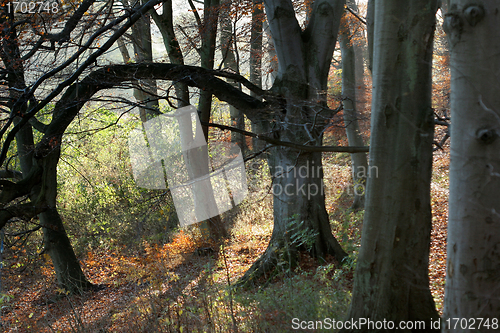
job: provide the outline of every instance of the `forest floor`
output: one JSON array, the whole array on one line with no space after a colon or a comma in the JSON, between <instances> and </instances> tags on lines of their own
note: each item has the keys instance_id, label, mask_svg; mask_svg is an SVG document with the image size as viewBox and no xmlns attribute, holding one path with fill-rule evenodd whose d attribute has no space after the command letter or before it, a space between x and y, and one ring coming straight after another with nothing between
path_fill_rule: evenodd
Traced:
<instances>
[{"instance_id":1,"label":"forest floor","mask_svg":"<svg viewBox=\"0 0 500 333\"><path fill-rule=\"evenodd\" d=\"M251 332L290 332L293 317L309 320L328 317L341 320L346 313L352 288L353 266L341 268L331 257L321 264L305 253L301 254L300 266L293 272L285 272L272 278L267 286L248 290L234 290L227 287L237 281L266 248L272 231L272 215L269 195L263 195L238 212L230 240L212 253L197 253L197 248L206 247L192 231L180 231L169 244L149 244L144 242L140 250L117 246L113 248L89 250L81 259L83 269L88 279L101 288L76 296L71 296L56 288L55 276L48 257L44 255L35 263L18 268L2 269L2 289L7 293L0 299L2 332L226 332L230 331ZM433 227L432 232L429 273L430 285L438 310L442 309L445 275L448 184L448 156L438 151L435 155L432 189ZM342 189L349 177L348 159L332 160L330 177L326 174L326 185L334 189L327 202L335 234L346 250L356 254L361 234L362 214L349 212L350 199ZM17 255L6 252L4 266L15 267Z\"/></svg>"}]
</instances>

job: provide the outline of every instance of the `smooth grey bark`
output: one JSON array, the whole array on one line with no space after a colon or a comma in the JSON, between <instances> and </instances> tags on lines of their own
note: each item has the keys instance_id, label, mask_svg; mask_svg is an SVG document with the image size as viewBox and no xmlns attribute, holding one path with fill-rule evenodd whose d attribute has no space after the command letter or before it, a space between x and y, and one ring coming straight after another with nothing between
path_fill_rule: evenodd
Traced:
<instances>
[{"instance_id":1,"label":"smooth grey bark","mask_svg":"<svg viewBox=\"0 0 500 333\"><path fill-rule=\"evenodd\" d=\"M444 27L447 34L451 51L451 148L449 213L447 247L447 270L443 319L458 318L483 318L483 323L496 321L496 327L476 324L476 330L483 332L498 331L500 308L500 197L498 193L500 186L499 170L500 170L499 142L500 124L500 99L498 74L500 70L500 20L499 15L500 1L475 1L451 0L445 18ZM459 326L450 329L447 325L443 332L467 332Z\"/></svg>"},{"instance_id":2,"label":"smooth grey bark","mask_svg":"<svg viewBox=\"0 0 500 333\"><path fill-rule=\"evenodd\" d=\"M162 3L162 8L163 12L160 16L155 10L151 12L154 20L162 35L164 45L167 51L167 54L171 63L179 65L184 65L184 58L178 41L176 37L173 25L173 19L172 0L167 0ZM182 83L175 83L174 87L176 94L177 102L177 106L181 107L189 105L190 100L188 86Z\"/></svg>"},{"instance_id":3,"label":"smooth grey bark","mask_svg":"<svg viewBox=\"0 0 500 333\"><path fill-rule=\"evenodd\" d=\"M132 26L131 40L133 44L135 63L152 62L153 58L152 51L151 26L151 17L149 13L147 13ZM133 89L134 96L139 103L144 103L144 107L139 107L139 112L141 120L143 123L159 114L159 105L156 99L157 91L157 86L155 81L148 79L139 82L139 87ZM144 1L139 1L136 6L138 7L143 5ZM128 4L128 0L123 0L124 4Z\"/></svg>"},{"instance_id":4,"label":"smooth grey bark","mask_svg":"<svg viewBox=\"0 0 500 333\"><path fill-rule=\"evenodd\" d=\"M355 62L354 70L355 69L356 107L359 113L365 106L366 100L366 86L364 81L365 69L364 61L365 57L365 53L367 50L366 39L364 34L365 26L356 18L353 15L349 21L349 26L351 33L351 43L354 50ZM359 13L358 5L356 0L348 0L348 4L355 13Z\"/></svg>"},{"instance_id":5,"label":"smooth grey bark","mask_svg":"<svg viewBox=\"0 0 500 333\"><path fill-rule=\"evenodd\" d=\"M231 72L239 74L239 66L233 48L236 47L236 43L233 28L233 23L230 14L232 0L223 0L221 4L220 23L221 30L220 33L220 41L221 53L223 61L224 69L228 70ZM232 105L229 105L229 109L231 122L231 126L245 131L245 121L244 114ZM245 137L241 134L236 132L231 132L231 142L238 144L243 154L244 154L247 149ZM228 82L238 89L241 89L241 85L234 79L228 79Z\"/></svg>"},{"instance_id":6,"label":"smooth grey bark","mask_svg":"<svg viewBox=\"0 0 500 333\"><path fill-rule=\"evenodd\" d=\"M358 122L359 114L357 110L358 90L356 86L356 59L355 50L351 36L351 32L348 25L345 29L341 29L340 36L340 41L342 61L342 87L343 109L344 122L349 145L352 146L364 146L364 141L359 129L359 124ZM368 163L366 153L356 153L351 155L352 175L354 190L354 201L351 207L353 210L362 209L364 205L366 179L368 170Z\"/></svg>"},{"instance_id":7,"label":"smooth grey bark","mask_svg":"<svg viewBox=\"0 0 500 333\"><path fill-rule=\"evenodd\" d=\"M302 31L296 19L292 2L288 0L266 0L265 6L278 57L278 76L272 90L283 96L282 114L273 125L269 124L265 130L273 132L274 136L282 140L293 142L314 142L319 145L322 143L322 132L325 120L332 116L326 107L326 94L328 74L345 1L326 0L314 2L311 19L306 29ZM289 148L280 147L271 149L268 160L273 183L273 193L274 227L270 242L266 251L243 276L238 284L245 285L276 268L276 264L281 261L288 267L293 267L296 262L298 250L308 250L314 257L323 258L328 254L333 255L340 263L347 255L333 236L326 210L323 182L322 157L321 153L301 153ZM308 246L298 243L290 237L298 232L309 237Z\"/></svg>"},{"instance_id":8,"label":"smooth grey bark","mask_svg":"<svg viewBox=\"0 0 500 333\"><path fill-rule=\"evenodd\" d=\"M278 73L278 67L277 56L273 40L267 20L263 21L263 30L266 35L267 42L265 46L265 50L267 55L267 60L268 64L267 71L268 73L266 77L265 84L267 86L271 86L273 85ZM264 44L263 47L264 49Z\"/></svg>"},{"instance_id":9,"label":"smooth grey bark","mask_svg":"<svg viewBox=\"0 0 500 333\"><path fill-rule=\"evenodd\" d=\"M204 0L204 13L202 25L199 28L201 40L201 47L199 52L201 57L200 62L202 68L209 69L213 69L215 56L215 48L220 5L220 0ZM212 239L219 240L228 236L227 230L220 216L218 215L201 223L200 228L203 234L209 234ZM198 102L198 111L200 120L204 123L209 123L211 116L212 96L212 92L205 90L200 90L200 94ZM207 166L200 176L205 175L209 173L208 166L208 150L205 155L207 160L202 164ZM209 130L207 126L202 126L206 142L208 142L208 132ZM212 202L209 204L216 205L214 195L209 198Z\"/></svg>"},{"instance_id":10,"label":"smooth grey bark","mask_svg":"<svg viewBox=\"0 0 500 333\"><path fill-rule=\"evenodd\" d=\"M367 13L366 21L367 25L367 33L368 55L368 68L371 74L372 73L373 63L373 47L374 39L375 17L375 8L376 0L368 0Z\"/></svg>"},{"instance_id":11,"label":"smooth grey bark","mask_svg":"<svg viewBox=\"0 0 500 333\"><path fill-rule=\"evenodd\" d=\"M263 24L265 16L263 9L263 0L252 0L251 32L250 41L250 82L256 85L257 87L262 88L262 68L263 46ZM265 143L253 137L252 142L252 147L254 152L258 152L265 148ZM252 122L251 127L253 133L263 133L264 131L265 125L260 122ZM253 97L260 98L254 92L250 93Z\"/></svg>"},{"instance_id":12,"label":"smooth grey bark","mask_svg":"<svg viewBox=\"0 0 500 333\"><path fill-rule=\"evenodd\" d=\"M425 321L427 330L431 332L430 321L439 319L429 287L428 269L431 223L430 187L432 170L433 112L431 105L431 70L436 11L438 4L436 0L416 0L405 2L397 0L378 0L375 5L375 16L372 111L370 159L371 172L368 176L364 218L361 245L355 273L354 288L349 314L351 319L368 318L374 321L393 321L397 324L402 321ZM342 332L374 332L366 326L347 330Z\"/></svg>"}]
</instances>

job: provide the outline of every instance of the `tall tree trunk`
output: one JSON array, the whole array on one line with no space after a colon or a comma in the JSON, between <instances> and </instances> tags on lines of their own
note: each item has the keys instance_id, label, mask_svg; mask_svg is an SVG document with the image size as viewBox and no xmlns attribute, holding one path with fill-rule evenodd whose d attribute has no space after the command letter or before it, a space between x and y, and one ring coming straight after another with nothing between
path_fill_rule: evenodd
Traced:
<instances>
[{"instance_id":1,"label":"tall tree trunk","mask_svg":"<svg viewBox=\"0 0 500 333\"><path fill-rule=\"evenodd\" d=\"M160 16L156 11L152 11L152 16L162 35L165 48L166 48L169 59L172 64L184 65L184 60L182 52L174 31L173 24L172 0L167 0L163 2L162 7L163 12ZM183 83L175 83L174 87L176 94L177 102L177 106L181 107L189 105L190 100L188 86Z\"/></svg>"},{"instance_id":2,"label":"tall tree trunk","mask_svg":"<svg viewBox=\"0 0 500 333\"><path fill-rule=\"evenodd\" d=\"M253 0L252 3L251 32L250 41L250 82L262 89L262 67L263 45L263 25L264 19L263 0ZM256 138L252 138L252 148L254 152L260 151L264 148L265 144ZM251 127L253 133L263 133L263 129L265 125L259 122L252 122ZM256 98L260 98L256 94L252 92L251 95Z\"/></svg>"},{"instance_id":3,"label":"tall tree trunk","mask_svg":"<svg viewBox=\"0 0 500 333\"><path fill-rule=\"evenodd\" d=\"M220 22L221 27L220 38L221 55L223 60L224 68L234 73L239 73L239 65L236 59L233 48L236 47L235 37L233 31L233 24L231 18L231 6L232 0L223 0L221 5ZM230 116L231 120L231 126L245 131L245 121L244 114L232 105L229 105ZM231 142L238 144L243 154L247 150L245 136L240 133L231 132ZM228 78L228 82L236 88L241 89L240 84L234 80Z\"/></svg>"},{"instance_id":4,"label":"tall tree trunk","mask_svg":"<svg viewBox=\"0 0 500 333\"><path fill-rule=\"evenodd\" d=\"M374 40L375 18L375 10L376 0L368 0L366 21L367 25L367 33L368 55L368 69L372 75L373 62Z\"/></svg>"},{"instance_id":5,"label":"tall tree trunk","mask_svg":"<svg viewBox=\"0 0 500 333\"><path fill-rule=\"evenodd\" d=\"M268 124L265 130L274 132L274 136L285 141L305 143L312 141L317 145L322 145L322 131L325 122L331 115L326 107L326 97L327 79L336 38L345 2L332 0L316 1L306 30L302 31L296 19L292 3L288 0L266 0L265 5L278 56L279 73L272 89L284 96L285 102L281 111L282 116L277 125ZM325 199L323 183L322 157L320 153L301 153L285 147L272 149L268 162L273 180L273 193L274 227L271 240L266 251L243 276L239 283L243 285L248 283L276 268L276 264L281 261L289 268L293 267L297 260L298 250L308 250L314 257L323 258L329 254L334 256L340 263L347 255L333 236L325 206ZM323 119L322 124L317 123L317 118Z\"/></svg>"},{"instance_id":6,"label":"tall tree trunk","mask_svg":"<svg viewBox=\"0 0 500 333\"><path fill-rule=\"evenodd\" d=\"M366 97L366 86L364 81L365 69L364 61L365 57L364 55L367 50L366 39L364 32L365 28L362 22L353 16L349 21L349 25L352 37L351 36L351 41L354 51L355 63L354 67L355 73L356 102L356 110L360 112L365 109ZM348 0L348 4L355 13L359 14L359 9L356 0Z\"/></svg>"},{"instance_id":7,"label":"tall tree trunk","mask_svg":"<svg viewBox=\"0 0 500 333\"><path fill-rule=\"evenodd\" d=\"M266 68L267 73L266 78L263 83L266 88L273 85L278 73L278 66L276 50L275 49L272 34L271 36L269 25L266 19L263 23L263 30L266 34L267 42L265 47L265 51L267 55L267 61L268 65ZM264 43L263 48L264 50Z\"/></svg>"},{"instance_id":8,"label":"tall tree trunk","mask_svg":"<svg viewBox=\"0 0 500 333\"><path fill-rule=\"evenodd\" d=\"M146 14L131 27L132 33L131 38L133 46L136 63L151 62L153 61L153 55L151 33L151 18L150 13ZM134 96L139 103L144 103L144 107L139 107L140 118L143 123L152 118L160 114L158 100L156 99L157 91L156 81L147 79L148 80L141 80L138 88L134 88ZM139 7L144 4L143 1L139 1L136 6ZM123 0L124 4L128 4L129 0Z\"/></svg>"},{"instance_id":9,"label":"tall tree trunk","mask_svg":"<svg viewBox=\"0 0 500 333\"><path fill-rule=\"evenodd\" d=\"M439 319L429 287L428 270L431 224L430 186L432 169L433 113L431 106L431 67L436 10L438 5L436 0L414 0L410 2L402 2L398 0L376 0L375 9L372 121L371 133L370 166L372 172L368 175L367 192L361 247L357 263L352 301L349 316L355 320L361 318L377 321L394 321L397 326L400 321L424 321L429 329L431 319ZM374 332L368 326L347 330L354 332Z\"/></svg>"},{"instance_id":10,"label":"tall tree trunk","mask_svg":"<svg viewBox=\"0 0 500 333\"><path fill-rule=\"evenodd\" d=\"M200 50L201 62L201 68L213 69L214 65L215 49L220 0L204 0L204 11L203 24L200 28L201 41L202 43ZM212 94L205 90L201 90L199 100L198 111L200 115L200 120L203 122L209 122L211 116ZM208 141L208 126L203 126L206 140Z\"/></svg>"},{"instance_id":11,"label":"tall tree trunk","mask_svg":"<svg viewBox=\"0 0 500 333\"><path fill-rule=\"evenodd\" d=\"M204 13L203 26L199 27L202 43L200 50L201 60L201 67L213 69L214 63L216 37L219 6L219 0L208 0L204 2ZM184 59L173 28L172 1L168 0L163 3L163 13L160 15L155 12L152 13L153 18L160 30L171 63L180 65L184 64ZM218 215L200 223L200 229L205 238L211 238L214 240L219 240L227 236L227 231L220 217ZM196 178L205 176L210 172L208 165L208 153L207 146L198 148L202 151L195 154L197 158L203 160L195 166L188 163L188 167L193 167L190 171L190 175ZM212 95L207 91L200 91L200 95L198 107L198 114L201 121L209 123L211 111ZM178 107L189 105L189 93L188 86L184 83L177 83L174 85L176 92L176 96L178 100ZM213 196L208 195L203 201L209 206L213 207L217 206ZM208 141L208 127L203 126L205 141ZM210 192L210 188L205 188L203 193ZM194 186L204 186L209 184L200 184ZM201 206L196 209L203 209ZM199 15L195 11L194 15Z\"/></svg>"},{"instance_id":12,"label":"tall tree trunk","mask_svg":"<svg viewBox=\"0 0 500 333\"><path fill-rule=\"evenodd\" d=\"M200 29L201 40L202 44L200 49L201 63L201 68L213 69L214 65L215 49L220 4L220 0L204 0L204 12L203 23ZM219 240L228 236L227 231L220 216L218 215L200 223L200 229L205 236L209 235L214 240ZM198 111L201 122L208 123L211 117L212 93L206 90L201 90L198 105ZM208 126L202 126L206 142L208 142ZM202 164L206 167L204 174L208 174L208 150L206 156L206 163ZM211 195L212 205L216 205L214 197Z\"/></svg>"},{"instance_id":13,"label":"tall tree trunk","mask_svg":"<svg viewBox=\"0 0 500 333\"><path fill-rule=\"evenodd\" d=\"M343 107L344 123L346 127L348 142L350 146L364 146L364 141L359 129L357 106L358 95L358 90L356 86L356 58L353 38L348 23L345 28L340 30L340 40L342 60L342 87ZM353 210L362 209L364 205L366 179L368 170L368 165L366 153L351 153L352 175L354 190L354 201L351 207Z\"/></svg>"},{"instance_id":14,"label":"tall tree trunk","mask_svg":"<svg viewBox=\"0 0 500 333\"><path fill-rule=\"evenodd\" d=\"M483 324L487 322L491 326L475 324L478 331L499 331L500 299L500 198L498 194L500 186L500 157L498 153L500 148L500 102L498 74L500 70L500 19L498 13L500 6L500 0L471 2L462 0L451 0L444 24L451 50L451 113L452 120L449 213L447 247L447 269L444 311L445 324L451 317L452 329L446 323L444 332L458 332L469 331L458 325L453 329L454 318L483 318Z\"/></svg>"}]
</instances>

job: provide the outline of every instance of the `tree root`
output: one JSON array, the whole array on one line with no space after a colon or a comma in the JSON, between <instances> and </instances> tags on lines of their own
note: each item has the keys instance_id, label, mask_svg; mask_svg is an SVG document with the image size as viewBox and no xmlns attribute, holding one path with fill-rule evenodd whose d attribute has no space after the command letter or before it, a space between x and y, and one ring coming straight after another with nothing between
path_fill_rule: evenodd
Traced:
<instances>
[{"instance_id":1,"label":"tree root","mask_svg":"<svg viewBox=\"0 0 500 333\"><path fill-rule=\"evenodd\" d=\"M271 243L266 250L239 280L233 287L238 288L247 289L251 287L264 286L264 287L268 285L275 276L282 274L290 274L293 269L297 266L299 257L299 252L297 247L288 245L289 246L279 246L276 244Z\"/></svg>"}]
</instances>

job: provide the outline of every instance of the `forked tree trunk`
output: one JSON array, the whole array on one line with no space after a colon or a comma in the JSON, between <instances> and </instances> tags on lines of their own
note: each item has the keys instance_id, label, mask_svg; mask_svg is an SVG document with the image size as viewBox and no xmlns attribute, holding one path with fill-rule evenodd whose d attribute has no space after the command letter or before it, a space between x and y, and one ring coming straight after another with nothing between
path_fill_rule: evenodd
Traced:
<instances>
[{"instance_id":1,"label":"forked tree trunk","mask_svg":"<svg viewBox=\"0 0 500 333\"><path fill-rule=\"evenodd\" d=\"M288 0L266 0L265 5L278 57L279 71L273 89L287 100L281 111L282 115L274 128L269 124L265 131L274 131L274 136L281 140L300 143L312 142L316 145L322 145L321 132L327 119L332 116L331 111L326 108L326 99L327 77L345 1L325 0L315 2L310 21L306 30L302 31L296 19L292 3ZM266 251L246 273L240 281L240 285L246 284L276 269L278 261L284 263L285 270L292 268L296 262L299 250L309 250L311 254L319 258L324 258L328 254L333 255L340 263L347 255L333 236L325 206L325 198L323 181L322 158L321 153L302 153L286 147L277 147L272 149L268 161L273 182L274 227L270 243Z\"/></svg>"},{"instance_id":2,"label":"forked tree trunk","mask_svg":"<svg viewBox=\"0 0 500 333\"><path fill-rule=\"evenodd\" d=\"M203 26L198 27L202 41L202 45L200 49L201 61L201 67L205 68L212 69L214 65L215 48L217 27L219 6L220 0L208 0L204 2L204 9ZM171 63L180 65L184 64L183 56L173 28L172 1L168 0L163 3L163 13L160 15L155 12L151 13L162 34L163 40ZM205 239L219 240L223 238L227 237L227 231L219 215L214 217L206 221L200 222L200 229ZM209 122L211 113L212 98L212 94L207 91L201 90L199 99L198 110L199 117L202 122ZM186 83L177 83L174 85L179 107L189 105L189 91ZM206 145L201 150L207 151L204 161L197 166L196 170L192 170L192 174L201 177L209 173L208 162L208 153ZM208 196L205 201L212 206L216 206L215 198ZM208 138L208 127L202 126L206 142Z\"/></svg>"},{"instance_id":3,"label":"forked tree trunk","mask_svg":"<svg viewBox=\"0 0 500 333\"><path fill-rule=\"evenodd\" d=\"M393 321L396 326L400 321L417 320L426 322L427 331L431 331L430 321L439 319L429 287L428 270L431 224L430 186L432 169L433 113L431 106L431 67L436 10L438 5L436 0L416 0L404 2L397 0L377 0L375 7L372 120L370 154L370 168L374 171L369 174L361 246L356 268L353 294L349 316L355 320L362 318L374 321ZM372 327L365 326L344 331L355 332L372 332L377 330Z\"/></svg>"},{"instance_id":4,"label":"forked tree trunk","mask_svg":"<svg viewBox=\"0 0 500 333\"><path fill-rule=\"evenodd\" d=\"M451 0L449 4L444 26L448 37L451 50L451 103L452 121L449 214L447 246L447 270L444 311L445 332L467 332L463 322L455 326L456 318L482 318L482 324L476 319L475 329L482 332L499 332L500 298L500 198L499 194L500 182L500 99L498 74L500 70L500 0L471 2L462 0ZM452 329L447 324L449 319Z\"/></svg>"}]
</instances>

